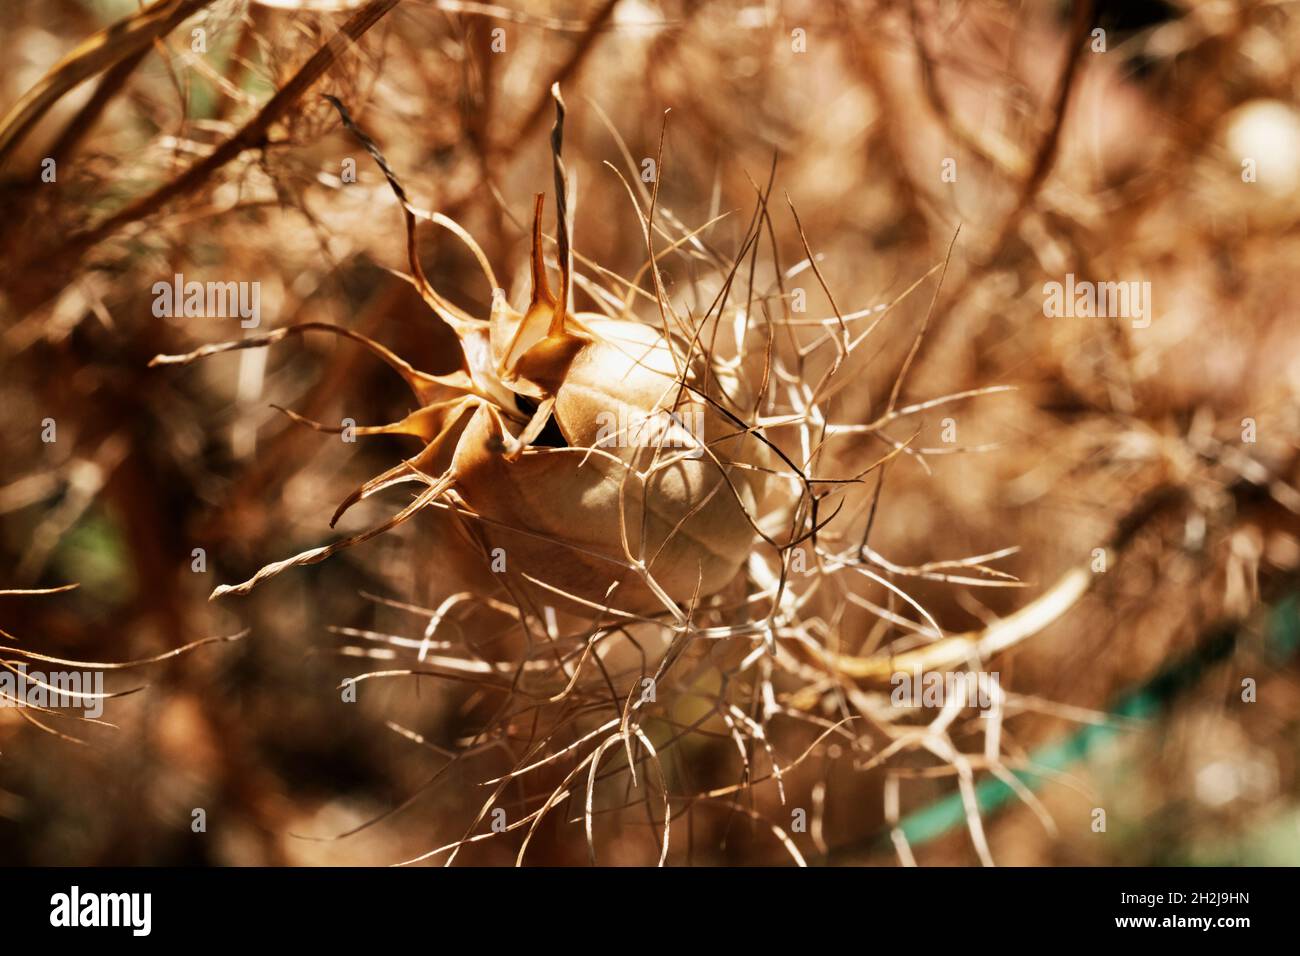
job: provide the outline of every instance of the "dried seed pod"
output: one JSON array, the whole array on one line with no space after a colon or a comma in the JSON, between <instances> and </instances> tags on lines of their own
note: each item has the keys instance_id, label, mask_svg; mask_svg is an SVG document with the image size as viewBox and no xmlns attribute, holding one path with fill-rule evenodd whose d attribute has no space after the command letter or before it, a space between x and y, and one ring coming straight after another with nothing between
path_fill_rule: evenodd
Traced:
<instances>
[{"instance_id":1,"label":"dried seed pod","mask_svg":"<svg viewBox=\"0 0 1300 956\"><path fill-rule=\"evenodd\" d=\"M497 298L490 320L475 320L431 289L411 252L413 281L431 307L454 328L462 349L462 366L447 376L421 373L379 344L346 329L313 322L179 356L157 356L152 364L183 363L220 351L269 345L292 334L324 330L359 341L401 373L421 406L399 423L355 429L358 434L406 434L424 441L421 452L355 490L336 511L333 524L353 504L395 484L415 481L427 487L409 506L375 529L267 566L245 583L215 592L243 592L290 566L311 563L393 527L440 499L457 504L480 543L505 549L508 567L542 603L563 604L566 599L632 612L653 612L713 594L730 582L745 561L757 534L751 515L758 514L769 481L767 445L725 409L740 393L738 382L712 367L706 356L669 342L659 331L635 319L568 312L569 265L562 255L560 295L551 294L543 261L540 193L536 200L532 247L532 296L522 314ZM486 257L465 231L442 219L468 243L495 287ZM297 420L322 430L334 430L294 415Z\"/></svg>"},{"instance_id":2,"label":"dried seed pod","mask_svg":"<svg viewBox=\"0 0 1300 956\"><path fill-rule=\"evenodd\" d=\"M723 415L720 389L704 390L709 364L701 358L687 364L655 329L639 322L586 314L567 318L548 290L541 260L540 230L534 230L534 297L522 316L501 305L493 319L493 352L502 355L501 379L538 405L522 434L532 440L552 422L565 447L525 447L506 416L490 404L481 404L459 439L451 465L456 493L477 513L493 520L487 535L528 576L567 593L601 605L607 596L614 607L645 610L656 607L656 590L680 604L716 592L735 576L756 539L752 520L765 494L768 452L762 441Z\"/></svg>"}]
</instances>

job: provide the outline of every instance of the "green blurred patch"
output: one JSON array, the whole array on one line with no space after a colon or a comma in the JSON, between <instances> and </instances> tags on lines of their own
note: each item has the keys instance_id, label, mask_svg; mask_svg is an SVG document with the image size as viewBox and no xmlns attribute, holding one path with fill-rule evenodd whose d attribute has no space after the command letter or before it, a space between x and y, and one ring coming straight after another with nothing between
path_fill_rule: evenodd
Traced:
<instances>
[{"instance_id":1,"label":"green blurred patch","mask_svg":"<svg viewBox=\"0 0 1300 956\"><path fill-rule=\"evenodd\" d=\"M53 556L52 565L59 580L80 582L82 596L113 606L121 606L133 600L138 586L122 530L115 518L105 510L96 508L87 512L83 519L64 535Z\"/></svg>"},{"instance_id":2,"label":"green blurred patch","mask_svg":"<svg viewBox=\"0 0 1300 956\"><path fill-rule=\"evenodd\" d=\"M1291 803L1282 811L1254 824L1229 839L1192 842L1186 849L1186 858L1173 861L1176 865L1205 866L1279 866L1294 867L1300 858L1300 806Z\"/></svg>"}]
</instances>

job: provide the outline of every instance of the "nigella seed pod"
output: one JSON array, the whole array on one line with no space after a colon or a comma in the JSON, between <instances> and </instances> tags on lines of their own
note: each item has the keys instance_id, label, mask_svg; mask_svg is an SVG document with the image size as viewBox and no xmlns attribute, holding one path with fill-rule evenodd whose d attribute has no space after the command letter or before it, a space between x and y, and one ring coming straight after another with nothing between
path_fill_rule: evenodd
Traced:
<instances>
[{"instance_id":1,"label":"nigella seed pod","mask_svg":"<svg viewBox=\"0 0 1300 956\"><path fill-rule=\"evenodd\" d=\"M659 331L637 321L582 314L566 318L546 286L538 230L533 245L535 283L530 307L522 316L504 307L494 316L492 333L510 334L501 369L503 380L539 403L525 432L530 439L553 421L564 447L527 446L499 408L481 404L461 435L451 465L456 492L475 513L492 520L485 533L490 544L505 548L517 568L549 590L624 609L650 610L667 597L678 604L715 593L734 577L748 555L756 535L751 518L762 504L767 482L768 451L762 441L725 417L720 388L712 395L702 387L708 363L700 359L685 369Z\"/></svg>"},{"instance_id":2,"label":"nigella seed pod","mask_svg":"<svg viewBox=\"0 0 1300 956\"><path fill-rule=\"evenodd\" d=\"M406 210L411 280L433 310L452 328L461 347L460 367L446 376L420 372L375 341L340 327L311 322L177 356L157 356L151 364L185 363L216 352L269 345L290 335L318 331L341 335L363 344L404 376L419 407L399 423L355 429L357 435L402 434L421 440L421 451L349 494L331 524L354 504L394 485L414 482L425 487L412 503L379 527L265 567L243 584L219 587L216 593L242 592L292 566L312 563L394 527L435 502L454 506L468 535L485 553L503 548L514 583L544 604L651 613L693 603L716 593L737 575L759 534L754 522L772 481L769 447L737 415L748 401L740 382L727 370L717 368L697 345L676 341L630 314L618 317L570 311L571 268L566 217L558 216L560 289L555 295L549 286L543 252L543 195L536 195L531 250L531 297L522 313L495 294L490 319L473 318L430 287L414 254L415 211L373 143L360 134L340 106L344 120L374 154ZM456 233L471 248L493 289L499 288L482 251L464 229L441 216L428 216ZM294 419L322 430L333 430L290 413Z\"/></svg>"}]
</instances>

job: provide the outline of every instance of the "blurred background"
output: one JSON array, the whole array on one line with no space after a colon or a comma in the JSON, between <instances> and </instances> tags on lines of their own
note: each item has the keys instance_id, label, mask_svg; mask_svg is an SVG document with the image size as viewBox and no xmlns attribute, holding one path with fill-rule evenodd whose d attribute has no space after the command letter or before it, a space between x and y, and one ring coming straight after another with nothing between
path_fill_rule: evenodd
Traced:
<instances>
[{"instance_id":1,"label":"blurred background","mask_svg":"<svg viewBox=\"0 0 1300 956\"><path fill-rule=\"evenodd\" d=\"M646 263L645 235L617 171L634 180L655 157L662 222L704 232L662 260L667 296L703 313L714 261L739 257L758 193L772 184L758 267L765 287L779 271L806 290L810 318L895 305L849 361L833 420L872 421L918 341L902 401L1014 385L917 414L893 436L936 453L900 456L889 468L872 528L873 547L908 566L1019 547L1002 565L1027 588L984 590L918 580L910 593L954 633L1015 610L1106 545L1104 576L1077 605L995 662L1017 705L1002 731L1002 751L1040 769L1025 800L976 765L980 816L992 860L1019 865L1300 864L1300 461L1300 110L1300 21L1292 5L1248 0L1089 3L608 0L510 5L449 2L10 0L0 10L0 447L0 589L79 588L49 595L0 595L4 644L83 662L138 661L210 636L247 635L107 677L108 690L144 689L106 704L103 726L50 718L55 735L0 706L0 864L387 864L411 859L472 831L489 780L508 770L492 752L449 763L493 704L471 685L417 676L365 683L356 704L341 700L339 681L372 667L342 652L350 629L420 637L429 609L476 581L437 513L251 592L208 602L212 588L333 537L327 519L344 494L412 450L392 436L347 444L292 423L272 403L323 421L391 422L407 410L400 380L359 348L327 338L217 356L186 368L148 368L151 357L241 337L237 318L156 317L153 284L172 279L260 282L262 332L304 321L332 322L374 337L422 370L449 370L449 334L407 283L403 216L382 176L319 93L336 95L382 149L416 206L453 217L476 237L515 301L525 287L532 194L550 190L551 83L566 96L565 162L576 183L575 252L628 279ZM784 863L792 858L763 820L777 818L808 863L896 865L899 831L920 865L981 863L953 775L923 752L875 763L869 729L850 745L778 723L770 738L784 765L816 746L781 782L755 781L722 807L687 800L670 863ZM447 231L424 226L418 253L433 286L470 313L486 316L492 294L466 247ZM1149 281L1151 319L1044 315L1044 283ZM692 741L673 780L683 794L737 782L736 749L725 733ZM586 864L580 814L566 808L537 829L527 863ZM603 824L600 862L651 864L657 856L641 809ZM456 862L511 864L520 841L515 833L469 845ZM838 474L889 449L852 435L827 469ZM82 75L56 65L111 25ZM843 512L860 537L871 481ZM977 716L952 739L977 754L983 745ZM809 828L790 827L790 807L809 809ZM843 628L870 630L855 604ZM834 306L804 261L811 250ZM348 41L330 39L368 10ZM275 92L313 81L281 105Z\"/></svg>"}]
</instances>

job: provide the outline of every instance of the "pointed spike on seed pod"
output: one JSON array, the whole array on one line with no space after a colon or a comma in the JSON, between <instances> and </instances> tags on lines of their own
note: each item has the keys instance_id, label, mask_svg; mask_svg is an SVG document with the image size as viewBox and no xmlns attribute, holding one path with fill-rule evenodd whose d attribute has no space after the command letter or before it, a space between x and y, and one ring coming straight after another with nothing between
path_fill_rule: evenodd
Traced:
<instances>
[{"instance_id":1,"label":"pointed spike on seed pod","mask_svg":"<svg viewBox=\"0 0 1300 956\"><path fill-rule=\"evenodd\" d=\"M552 85L551 92L555 102L556 115L551 136L551 142L557 211L557 255L560 271L560 287L557 304L552 319L548 335L557 336L563 333L565 318L569 305L571 278L571 255L565 169L562 159L563 131L566 108L557 82Z\"/></svg>"},{"instance_id":2,"label":"pointed spike on seed pod","mask_svg":"<svg viewBox=\"0 0 1300 956\"><path fill-rule=\"evenodd\" d=\"M544 207L544 192L535 194L535 206L532 237L531 255L532 287L529 312L541 304L555 310L556 304L555 296L550 289L544 259L542 224L542 215Z\"/></svg>"}]
</instances>

